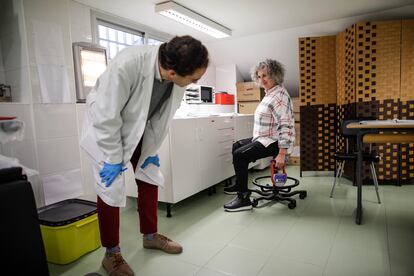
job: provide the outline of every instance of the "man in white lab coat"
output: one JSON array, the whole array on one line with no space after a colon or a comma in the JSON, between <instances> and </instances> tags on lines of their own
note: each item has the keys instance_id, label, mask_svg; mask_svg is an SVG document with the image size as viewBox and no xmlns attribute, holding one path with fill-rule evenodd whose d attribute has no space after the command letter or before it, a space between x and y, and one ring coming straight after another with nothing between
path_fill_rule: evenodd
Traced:
<instances>
[{"instance_id":1,"label":"man in white lab coat","mask_svg":"<svg viewBox=\"0 0 414 276\"><path fill-rule=\"evenodd\" d=\"M209 61L207 48L191 36L174 37L170 42L157 46L135 46L127 48L118 54L110 63L107 69L100 77L87 99L87 115L80 145L89 155L94 164L94 174L98 198L97 203L101 241L106 250L102 265L110 275L133 275L133 271L122 257L119 245L119 207L125 206L126 196L123 171L129 161L133 165L138 191L138 207L140 230L143 235L143 244L144 248L159 249L169 253L182 253L182 247L177 243L162 235L157 233L157 217L158 185L164 185L157 152L167 133L169 124L183 97L186 86L199 80L205 72Z\"/></svg>"}]
</instances>

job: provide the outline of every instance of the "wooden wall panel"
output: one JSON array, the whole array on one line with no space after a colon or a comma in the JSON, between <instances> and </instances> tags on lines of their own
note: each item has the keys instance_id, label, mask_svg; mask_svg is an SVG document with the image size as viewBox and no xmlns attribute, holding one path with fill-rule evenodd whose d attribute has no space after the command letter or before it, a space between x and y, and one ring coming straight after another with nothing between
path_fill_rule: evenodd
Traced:
<instances>
[{"instance_id":1,"label":"wooden wall panel","mask_svg":"<svg viewBox=\"0 0 414 276\"><path fill-rule=\"evenodd\" d=\"M401 101L405 102L410 100L414 100L414 20L403 20L402 23L401 46Z\"/></svg>"},{"instance_id":2,"label":"wooden wall panel","mask_svg":"<svg viewBox=\"0 0 414 276\"><path fill-rule=\"evenodd\" d=\"M333 155L335 150L336 114L337 89L336 80L336 36L329 36L327 37L315 37L299 38L300 79L301 144L301 171L311 171L334 170L334 164Z\"/></svg>"},{"instance_id":3,"label":"wooden wall panel","mask_svg":"<svg viewBox=\"0 0 414 276\"><path fill-rule=\"evenodd\" d=\"M357 102L366 102L378 100L392 99L400 95L400 51L401 29L401 20L396 21L366 22L356 24L356 94Z\"/></svg>"},{"instance_id":4,"label":"wooden wall panel","mask_svg":"<svg viewBox=\"0 0 414 276\"><path fill-rule=\"evenodd\" d=\"M299 38L299 49L300 71L300 105L316 105L316 69L316 38L306 37L308 38Z\"/></svg>"},{"instance_id":5,"label":"wooden wall panel","mask_svg":"<svg viewBox=\"0 0 414 276\"><path fill-rule=\"evenodd\" d=\"M377 100L387 100L400 98L400 88L401 76L400 72L401 58L401 20L397 20L395 21L389 21L373 22L372 25L377 27L377 56L376 63L374 62L377 68L377 79L374 80L377 84Z\"/></svg>"},{"instance_id":6,"label":"wooden wall panel","mask_svg":"<svg viewBox=\"0 0 414 276\"><path fill-rule=\"evenodd\" d=\"M316 77L315 75L316 93L315 97L316 99L316 104L336 104L337 97L336 92L336 45L336 36L326 36L324 37L320 37L316 39L315 47L316 57L315 67Z\"/></svg>"}]
</instances>

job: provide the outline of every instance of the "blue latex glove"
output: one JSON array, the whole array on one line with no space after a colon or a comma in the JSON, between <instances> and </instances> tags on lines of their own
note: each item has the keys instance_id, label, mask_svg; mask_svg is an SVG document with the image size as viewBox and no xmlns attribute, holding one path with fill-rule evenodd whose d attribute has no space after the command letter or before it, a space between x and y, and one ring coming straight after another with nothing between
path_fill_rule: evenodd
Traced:
<instances>
[{"instance_id":1,"label":"blue latex glove","mask_svg":"<svg viewBox=\"0 0 414 276\"><path fill-rule=\"evenodd\" d=\"M105 183L106 188L107 187L111 186L112 182L116 179L117 176L127 169L127 168L122 169L122 163L116 164L110 164L105 162L104 165L99 174L100 174L102 183Z\"/></svg>"},{"instance_id":2,"label":"blue latex glove","mask_svg":"<svg viewBox=\"0 0 414 276\"><path fill-rule=\"evenodd\" d=\"M158 167L160 167L159 159L158 155L153 155L155 156L149 156L144 162L141 167L141 169L142 169L146 168L149 164L153 164Z\"/></svg>"}]
</instances>

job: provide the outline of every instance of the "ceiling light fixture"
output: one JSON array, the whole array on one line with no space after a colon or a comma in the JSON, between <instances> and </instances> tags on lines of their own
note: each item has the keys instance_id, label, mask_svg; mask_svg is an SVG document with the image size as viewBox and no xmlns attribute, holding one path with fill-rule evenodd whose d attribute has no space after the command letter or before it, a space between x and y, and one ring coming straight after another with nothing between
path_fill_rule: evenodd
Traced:
<instances>
[{"instance_id":1,"label":"ceiling light fixture","mask_svg":"<svg viewBox=\"0 0 414 276\"><path fill-rule=\"evenodd\" d=\"M167 17L177 21L188 26L212 36L216 38L220 38L229 37L231 34L231 30L191 10L172 1L169 1L161 3L155 5L155 11Z\"/></svg>"}]
</instances>

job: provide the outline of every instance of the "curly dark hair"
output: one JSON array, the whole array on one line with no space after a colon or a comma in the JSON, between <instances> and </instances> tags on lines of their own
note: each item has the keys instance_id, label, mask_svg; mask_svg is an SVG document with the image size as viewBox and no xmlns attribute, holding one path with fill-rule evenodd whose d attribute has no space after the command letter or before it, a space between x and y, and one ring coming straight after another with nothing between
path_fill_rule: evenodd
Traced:
<instances>
[{"instance_id":1,"label":"curly dark hair","mask_svg":"<svg viewBox=\"0 0 414 276\"><path fill-rule=\"evenodd\" d=\"M198 40L192 37L187 35L188 36L177 36L168 42L161 45L159 49L159 60L162 67L166 69L170 69L174 70L177 74L181 76L185 76L193 74L197 69L201 68L205 68L208 66L209 60L208 52L205 46Z\"/></svg>"}]
</instances>

